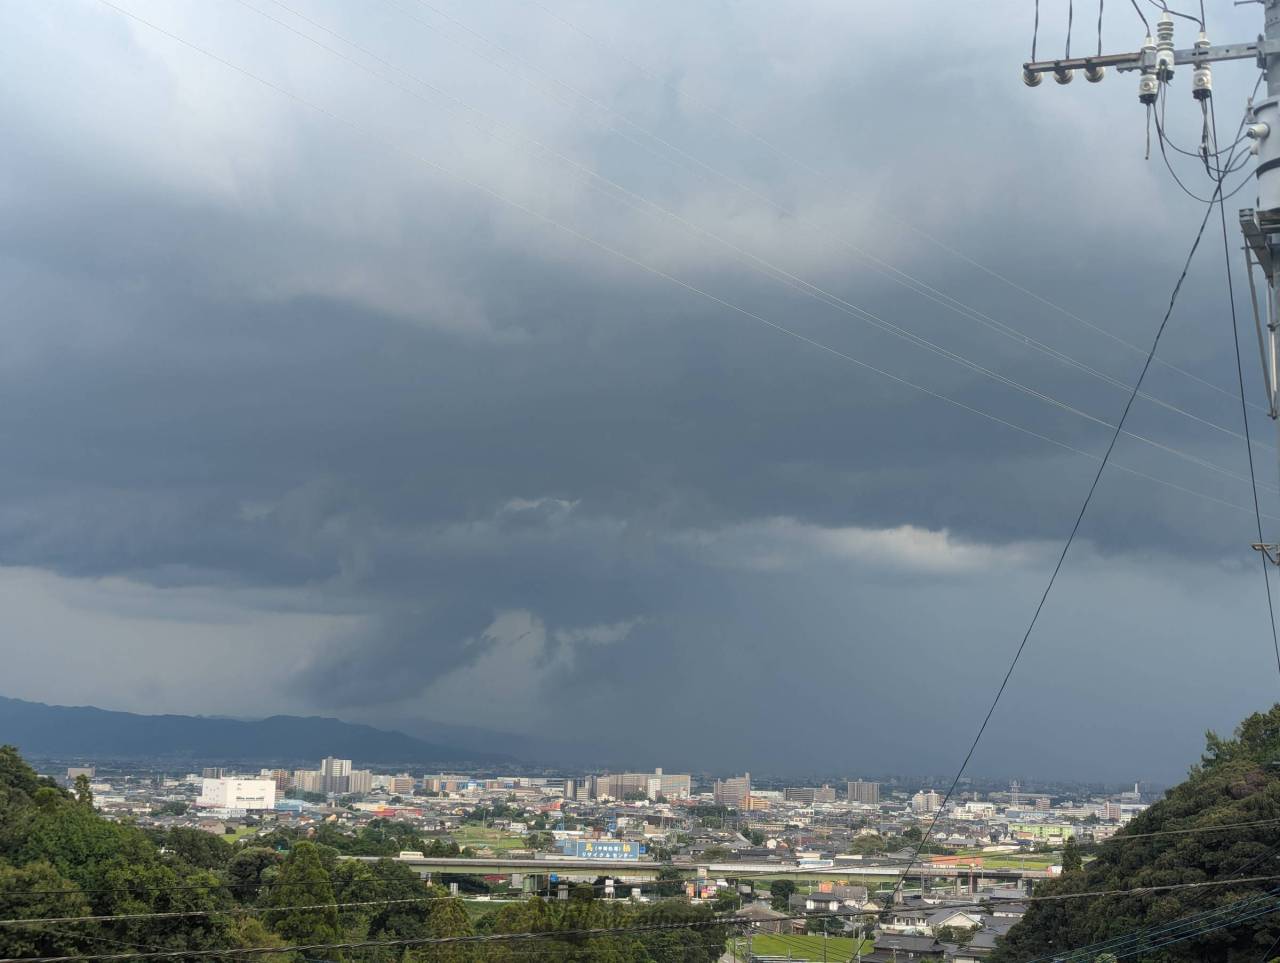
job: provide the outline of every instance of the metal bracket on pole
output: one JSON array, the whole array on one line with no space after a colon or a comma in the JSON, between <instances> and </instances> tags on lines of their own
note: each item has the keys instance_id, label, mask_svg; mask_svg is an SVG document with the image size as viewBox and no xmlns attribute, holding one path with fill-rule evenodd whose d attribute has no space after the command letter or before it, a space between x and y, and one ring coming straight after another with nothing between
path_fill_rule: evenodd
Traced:
<instances>
[{"instance_id":1,"label":"metal bracket on pole","mask_svg":"<svg viewBox=\"0 0 1280 963\"><path fill-rule=\"evenodd\" d=\"M1256 551L1262 552L1268 561L1275 565L1280 566L1280 544L1268 543L1253 543L1251 547Z\"/></svg>"},{"instance_id":2,"label":"metal bracket on pole","mask_svg":"<svg viewBox=\"0 0 1280 963\"><path fill-rule=\"evenodd\" d=\"M1268 415L1274 420L1280 418L1280 320L1277 316L1277 294L1275 270L1275 251L1253 208L1239 210L1239 219L1245 239L1246 275L1248 280L1263 374L1263 381L1268 403ZM1267 282L1265 323L1259 302L1254 273L1255 264L1261 268Z\"/></svg>"},{"instance_id":3,"label":"metal bracket on pole","mask_svg":"<svg viewBox=\"0 0 1280 963\"><path fill-rule=\"evenodd\" d=\"M1266 80L1266 97L1256 101L1251 95L1242 132L1253 143L1248 149L1253 158L1257 201L1253 207L1239 211L1248 278L1269 417L1280 426L1280 0L1244 0L1264 7L1264 33L1249 43L1210 45L1202 22L1194 47L1183 49L1174 48L1175 23L1167 5L1153 27L1147 22L1148 32L1140 49L1134 52L1023 63L1022 80L1030 88L1041 86L1045 74L1053 74L1058 85L1070 84L1077 70L1083 70L1086 80L1095 84L1103 79L1107 66L1122 71L1139 71L1138 100L1149 113L1173 78L1175 65L1191 65L1195 68L1189 92L1199 104L1205 127L1202 159L1210 176L1217 175L1219 191L1209 205L1218 204L1226 174L1239 169L1237 141L1214 155L1223 169L1213 171L1210 162L1207 106L1214 94L1210 66L1213 62L1254 60ZM1280 543L1255 542L1251 547L1280 568ZM1261 269L1265 280L1265 309L1255 279L1255 267ZM1231 162L1222 164L1224 154Z\"/></svg>"},{"instance_id":4,"label":"metal bracket on pole","mask_svg":"<svg viewBox=\"0 0 1280 963\"><path fill-rule=\"evenodd\" d=\"M1263 270L1269 284L1273 282L1274 276L1272 252L1266 236L1259 225L1256 213L1253 208L1244 208L1239 211L1239 220L1247 245L1259 267Z\"/></svg>"},{"instance_id":5,"label":"metal bracket on pole","mask_svg":"<svg viewBox=\"0 0 1280 963\"><path fill-rule=\"evenodd\" d=\"M1142 69L1155 69L1157 65L1154 50L1116 54L1024 63L1023 71L1030 74L1049 73L1101 67L1112 67L1121 72ZM1173 54L1174 65L1180 65L1248 59L1263 60L1269 55L1280 55L1280 40L1259 40L1247 43L1197 47L1175 50Z\"/></svg>"}]
</instances>

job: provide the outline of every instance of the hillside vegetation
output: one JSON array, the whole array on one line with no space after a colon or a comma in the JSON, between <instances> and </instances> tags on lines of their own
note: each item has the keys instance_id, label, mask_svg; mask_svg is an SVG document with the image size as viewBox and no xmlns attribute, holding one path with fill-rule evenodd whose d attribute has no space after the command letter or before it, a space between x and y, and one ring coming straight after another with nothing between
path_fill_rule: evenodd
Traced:
<instances>
[{"instance_id":1,"label":"hillside vegetation","mask_svg":"<svg viewBox=\"0 0 1280 963\"><path fill-rule=\"evenodd\" d=\"M1133 820L1122 833L1098 847L1096 859L1057 880L1037 888L1036 896L1042 896L1264 877L1280 877L1280 707L1246 718L1229 740L1208 732L1206 751L1185 782L1168 791L1165 798ZM1280 878L1154 893L1034 902L1024 919L1008 933L991 963L1021 963L1047 956L1064 956L1074 949L1230 904L1249 896L1263 897L1278 891ZM1280 948L1280 910L1164 948L1128 947L1138 958L1174 961L1246 961L1254 963L1276 957ZM1236 825L1270 820L1268 824L1240 827Z\"/></svg>"},{"instance_id":2,"label":"hillside vegetation","mask_svg":"<svg viewBox=\"0 0 1280 963\"><path fill-rule=\"evenodd\" d=\"M404 823L366 825L358 836L338 838L328 826L311 835L281 828L254 845L234 845L195 829L149 831L104 819L93 809L86 778L73 794L36 775L13 747L0 747L0 919L43 921L0 926L0 958L360 943L371 940L379 945L273 953L251 957L273 963L301 963L305 960L382 963L476 963L501 960L624 963L710 963L721 955L727 934L707 909L672 900L641 906L593 899L591 886L576 887L572 900L547 902L537 898L497 908L472 921L462 902L442 887L427 885L406 865L387 859L364 863L340 858L342 851L379 853L425 846ZM535 931L547 935L534 941L432 945L415 941ZM568 930L642 928L629 933L570 937ZM52 917L131 916L92 922L48 922ZM694 927L669 930L642 929L665 923L692 923ZM190 913L180 917L144 918L155 913Z\"/></svg>"}]
</instances>

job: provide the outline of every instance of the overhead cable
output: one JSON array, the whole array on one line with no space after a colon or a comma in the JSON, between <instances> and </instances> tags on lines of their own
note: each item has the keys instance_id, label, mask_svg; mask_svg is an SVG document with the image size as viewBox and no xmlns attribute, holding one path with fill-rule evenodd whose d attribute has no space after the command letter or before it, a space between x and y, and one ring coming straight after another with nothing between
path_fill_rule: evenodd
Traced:
<instances>
[{"instance_id":1,"label":"overhead cable","mask_svg":"<svg viewBox=\"0 0 1280 963\"><path fill-rule=\"evenodd\" d=\"M1052 590L1089 507L1142 384L1149 370L1163 334L1172 315L1195 254L1202 240L1209 216L1213 209L1210 205L1205 212L1171 294L1168 307L1155 333L1146 360L1118 421L1108 446L1104 454L1030 621L972 742L942 802L942 808L935 814L912 856L913 863L917 860L923 847L931 837L942 809L947 805L974 754L1024 651ZM1218 194L1223 186L1219 180ZM895 892L901 888L901 880Z\"/></svg>"},{"instance_id":2,"label":"overhead cable","mask_svg":"<svg viewBox=\"0 0 1280 963\"><path fill-rule=\"evenodd\" d=\"M1225 199L1220 199L1217 206L1220 214L1231 327L1239 386L1242 398L1242 420L1246 441L1245 446L1250 476L1253 481L1252 489L1258 544L1265 542L1252 447L1249 442L1250 428L1248 410L1243 404L1245 384L1235 299L1231 252L1225 210ZM1258 552L1264 582L1270 629L1277 669L1280 673L1280 634L1277 629L1275 610L1272 594L1269 569L1271 565L1264 550ZM1217 139L1216 111L1210 98L1210 111L1212 119L1212 130L1215 146Z\"/></svg>"},{"instance_id":3,"label":"overhead cable","mask_svg":"<svg viewBox=\"0 0 1280 963\"><path fill-rule=\"evenodd\" d=\"M694 95L659 71L636 59L616 44L588 31L539 0L525 0L529 5L606 51L612 60L621 60L684 100L717 117L723 124L754 141L778 157L830 183L836 183L831 175L731 117L723 110ZM922 239L1009 287L1140 356L1145 355L1144 348L1125 339L1109 329L1078 314L1026 287L1004 274L986 265L919 226L912 219L897 218L902 225ZM1229 396L1234 393L1172 362L1157 358L1155 364L1213 391ZM526 68L542 74L601 109L611 110L604 105L594 102L586 95L526 62L522 62ZM455 24L500 50L504 49L454 19ZM1150 28L1136 0L1129 0L1149 33ZM614 127L616 133L645 150L648 145L635 142ZM425 22L406 13L414 21L429 27ZM506 70L501 63L487 61ZM1249 403L1260 410L1265 410L1260 406ZM862 256L868 256L852 248Z\"/></svg>"},{"instance_id":4,"label":"overhead cable","mask_svg":"<svg viewBox=\"0 0 1280 963\"><path fill-rule=\"evenodd\" d=\"M624 196L617 198L634 209L666 216L688 231L713 240L770 277L833 308L1025 394L1107 428L1113 425L918 335L835 294L658 204L544 143L516 131L512 136L559 160ZM1037 340L945 294L855 247L856 251L896 276L891 279L939 304L988 327L1023 347L1030 347L1126 392L1129 385ZM401 75L494 125L510 129L509 125L478 108L382 58L374 52L293 9L281 0L268 0L276 6ZM423 100L421 95L244 0L237 0L241 5L318 47L416 99ZM1140 397L1198 423L1240 439L1239 433L1149 394L1141 392ZM1211 470L1220 470L1204 459L1146 437L1125 432L1140 441ZM493 135L492 127L483 127L484 132ZM1247 482L1242 476L1234 476L1239 483ZM799 216L783 208L779 209L792 216ZM1259 441L1260 447L1272 448Z\"/></svg>"},{"instance_id":5,"label":"overhead cable","mask_svg":"<svg viewBox=\"0 0 1280 963\"><path fill-rule=\"evenodd\" d=\"M339 114L175 34L109 0L98 0L105 6L246 77L354 131L367 141L371 139L383 147L405 155L444 176L451 178L622 261L780 333L868 371L991 421L1094 460L1100 460L1098 456L895 374L714 294L668 272L611 246L521 202L441 164L410 148L385 140L364 125ZM1245 507L1125 466L1124 471L1173 489L1183 491L1244 512ZM1196 459L1183 451L1179 457Z\"/></svg>"},{"instance_id":6,"label":"overhead cable","mask_svg":"<svg viewBox=\"0 0 1280 963\"><path fill-rule=\"evenodd\" d=\"M524 81L532 84L531 75L539 76L597 110L614 118L643 137L665 149L669 154L658 153L644 140L638 140L614 126L608 128L628 142L667 163L678 157L686 168L714 176L733 188L758 200L819 238L836 243L871 265L872 269L919 295L974 321L989 327L1023 347L1038 351L1108 382L1127 394L1128 385L1106 374L943 292L828 229L817 226L793 207L779 203L769 196L669 141L577 87L551 74L426 0L415 0L418 4L518 65ZM410 20L430 29L432 25L393 0L382 0ZM509 65L465 44L460 44L476 56L505 71L515 73ZM1144 393L1140 396L1199 421L1205 420ZM1088 326L1102 331L1109 337L1116 337L1090 322L1083 322ZM566 104L562 98L542 87L554 99ZM789 154L779 151L780 155L794 161ZM285 7L279 0L269 0L278 6ZM952 250L957 256L970 260L959 252ZM1188 377L1203 381L1185 371ZM1207 386L1222 390L1205 381ZM548 9L533 1L542 10Z\"/></svg>"}]
</instances>

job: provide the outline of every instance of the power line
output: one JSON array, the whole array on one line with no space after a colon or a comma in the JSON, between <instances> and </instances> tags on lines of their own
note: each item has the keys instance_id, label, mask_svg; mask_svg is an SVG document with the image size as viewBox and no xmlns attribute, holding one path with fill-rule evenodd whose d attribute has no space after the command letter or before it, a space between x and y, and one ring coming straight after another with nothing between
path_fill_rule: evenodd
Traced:
<instances>
[{"instance_id":1,"label":"power line","mask_svg":"<svg viewBox=\"0 0 1280 963\"><path fill-rule=\"evenodd\" d=\"M1242 401L1245 393L1245 386L1235 301L1233 275L1225 209L1225 199L1220 199L1218 205L1221 222L1225 266L1235 358ZM1280 635L1277 631L1275 611L1270 582L1269 569L1270 563L1265 553L1260 551L1259 556L1264 582L1270 626L1277 669L1280 673ZM1250 430L1248 411L1242 404L1242 419L1250 477L1256 480L1256 475L1252 447L1248 441ZM1252 488L1258 543L1264 543L1261 509L1255 482ZM1210 110L1214 143L1216 148L1217 138L1216 110L1210 97Z\"/></svg>"},{"instance_id":2,"label":"power line","mask_svg":"<svg viewBox=\"0 0 1280 963\"><path fill-rule=\"evenodd\" d=\"M340 950L398 946L403 947L481 944L503 942L518 943L543 939L573 939L589 937L748 925L753 919L734 914L699 920L642 924L619 927L600 927L571 930L484 934L467 936L406 938L383 940L369 940L262 947L236 947L206 950L189 949L128 954L57 956L1 959L0 963L71 963L76 960L108 962L129 959L153 959L183 957L202 958L214 956L250 956L268 953L305 952L321 950ZM782 915L771 919L778 921L842 918L850 914L830 913ZM1250 897L1213 912L1219 914L1234 907L1252 910L1263 897ZM1236 918L1212 928L1218 928L1277 911L1274 905L1261 912ZM1201 927L1195 931L1158 944L1164 946L1212 930ZM1196 914L1195 921L1207 919L1210 914ZM1175 927L1165 925L1164 933ZM1161 933L1159 928L1150 932Z\"/></svg>"},{"instance_id":3,"label":"power line","mask_svg":"<svg viewBox=\"0 0 1280 963\"><path fill-rule=\"evenodd\" d=\"M302 905L268 906L238 906L214 909L122 914L110 914L64 917L49 917L0 919L0 926L12 926L48 923L75 923L159 919L172 919L244 914L253 915L278 912L329 909L348 909L365 907L431 903L452 900L460 897L451 895L440 897L417 897L347 902L332 902ZM67 895L76 895L73 890Z\"/></svg>"},{"instance_id":4,"label":"power line","mask_svg":"<svg viewBox=\"0 0 1280 963\"><path fill-rule=\"evenodd\" d=\"M1133 8L1141 20L1148 36L1150 33L1150 25L1145 15L1139 6L1136 0L1130 0Z\"/></svg>"},{"instance_id":5,"label":"power line","mask_svg":"<svg viewBox=\"0 0 1280 963\"><path fill-rule=\"evenodd\" d=\"M633 121L628 117L570 83L563 81L425 0L416 0L419 4L519 65L523 73L514 72L511 67L466 44L459 44L481 59L536 86L540 86L530 79L531 75L541 76L597 110L614 118L680 159L686 169L699 170L760 201L822 239L837 243L869 264L877 272L909 290L962 316L988 327L1024 348L1031 348L1107 382L1128 395L1127 384L1094 368L951 296L842 237L813 224L798 211L773 199ZM611 124L611 131L665 163L673 163L673 157L656 152L646 142L637 140ZM1218 429L1222 427L1143 392L1140 397ZM417 24L432 29L432 25L392 0L383 1ZM535 6L564 23L573 26L534 0L530 0ZM574 106L542 86L542 91L567 106ZM812 170L786 153L775 148L781 156ZM645 69L634 61L630 61L638 69Z\"/></svg>"},{"instance_id":6,"label":"power line","mask_svg":"<svg viewBox=\"0 0 1280 963\"><path fill-rule=\"evenodd\" d=\"M359 940L342 942L302 944L271 947L233 947L221 949L199 950L189 949L129 954L59 956L0 959L0 963L70 963L77 960L92 961L111 961L131 959L202 958L221 956L250 956L272 953L306 952L324 950L342 950L397 946L404 947L461 945L585 938L604 936L727 927L746 924L751 920L732 917L712 917L707 919L652 923L618 927L604 927L513 933L500 933L445 937L420 937L385 940ZM807 914L789 916L784 919L805 919Z\"/></svg>"},{"instance_id":7,"label":"power line","mask_svg":"<svg viewBox=\"0 0 1280 963\"><path fill-rule=\"evenodd\" d=\"M1164 0L1147 0L1148 3L1165 13L1182 18L1199 25L1202 30L1204 29L1204 24L1201 18L1170 8Z\"/></svg>"},{"instance_id":8,"label":"power line","mask_svg":"<svg viewBox=\"0 0 1280 963\"><path fill-rule=\"evenodd\" d=\"M660 213L690 232L712 239L776 280L841 312L1001 384L1101 426L1112 428L1106 421L936 343L840 297L664 207L536 139L518 133L514 136L626 196L622 200L634 209ZM505 128L509 125L385 60L365 47L294 10L281 0L268 0L274 5L465 109ZM319 41L244 0L237 0L242 6L398 90L426 102L416 91L405 87L351 57ZM1244 484L1249 481L1200 457L1132 432L1125 432L1129 436L1208 470L1221 472ZM1040 344L995 319L972 317L1022 345L1043 349ZM1048 354L1127 391L1128 385L1050 348ZM1240 438L1234 431L1153 397L1149 400L1224 433ZM935 298L930 298L954 311L955 307Z\"/></svg>"},{"instance_id":9,"label":"power line","mask_svg":"<svg viewBox=\"0 0 1280 963\"><path fill-rule=\"evenodd\" d=\"M1213 910L1184 917L1166 924L1139 929L1118 937L1070 950L1066 953L1058 952L1031 960L1026 963L1044 963L1049 960L1060 961L1091 960L1100 953L1108 952L1121 958L1154 950L1273 913L1280 910L1280 901L1275 900L1276 890L1268 893L1242 899ZM1150 942L1153 936L1159 938L1154 944Z\"/></svg>"},{"instance_id":10,"label":"power line","mask_svg":"<svg viewBox=\"0 0 1280 963\"><path fill-rule=\"evenodd\" d=\"M897 383L999 424L1096 461L1097 456L895 374L740 306L594 238L522 203L430 159L414 150L385 140L368 128L256 74L108 0L99 0L103 5L272 90L351 129L366 139L372 138L382 146L415 160L442 175L451 178L629 264L787 336ZM1248 511L1244 507L1128 467L1117 465L1118 469L1172 489L1182 491L1242 511Z\"/></svg>"},{"instance_id":11,"label":"power line","mask_svg":"<svg viewBox=\"0 0 1280 963\"><path fill-rule=\"evenodd\" d=\"M337 910L379 906L434 903L466 899L462 896L449 895L440 897L395 898L352 902L335 901L326 903L278 906L236 906L205 910L51 917L36 917L0 919L0 926L23 926L45 924L85 923L218 916L252 915L299 910L333 909ZM1280 873L1241 878L1234 876L1225 879L1166 884L1084 892L1019 896L1010 902L1029 904L1122 896L1139 896L1176 891L1210 889L1219 887L1280 880ZM953 909L976 908L986 905L986 900L970 902L946 902L941 908ZM777 876L777 872L767 873L722 873L725 878L738 880L751 879L758 875ZM670 881L648 880L650 887L669 882L683 886L686 881ZM861 915L874 915L893 912L893 906ZM66 895L79 895L81 891L62 891Z\"/></svg>"},{"instance_id":12,"label":"power line","mask_svg":"<svg viewBox=\"0 0 1280 963\"><path fill-rule=\"evenodd\" d=\"M609 53L611 59L621 59L636 70L719 119L722 123L759 144L775 155L830 183L836 183L832 175L816 167L753 130L739 123L722 110L690 93L652 68L637 60L619 46L588 31L538 0L526 0L531 6ZM991 268L925 230L912 221L899 218L899 222L914 234L1014 290L1034 300L1140 356L1145 356L1145 348L1126 340L1108 329L1079 315L1018 283L1004 274ZM1205 387L1229 397L1236 397L1234 393L1180 366L1157 358L1155 363ZM600 109L610 110L574 88L551 77L553 81L567 88ZM1136 0L1129 0L1149 33L1150 27ZM868 255L849 243L839 239L847 248L864 257ZM616 133L646 150L647 146L612 128ZM493 43L464 24L458 24L487 43ZM477 53L483 59L505 70L503 65ZM420 19L406 13L409 18L425 26L431 26ZM618 115L624 121L643 132L643 128ZM1251 403L1251 407L1264 410L1261 406ZM538 69L524 62L527 69ZM519 62L515 55L503 51Z\"/></svg>"},{"instance_id":13,"label":"power line","mask_svg":"<svg viewBox=\"0 0 1280 963\"><path fill-rule=\"evenodd\" d=\"M1194 256L1199 246L1212 209L1211 205L1206 210L1171 295L1169 305L1153 339L1147 358L1126 404L1077 516L1027 628L984 718L942 802L942 806L934 816L911 858L913 864L935 829L940 814L953 794L973 755L1007 686L1036 625L1090 505L1141 385L1149 370L1164 331L1171 317ZM895 895L901 887L901 880L894 891ZM1222 187L1221 179L1218 184L1218 194Z\"/></svg>"}]
</instances>

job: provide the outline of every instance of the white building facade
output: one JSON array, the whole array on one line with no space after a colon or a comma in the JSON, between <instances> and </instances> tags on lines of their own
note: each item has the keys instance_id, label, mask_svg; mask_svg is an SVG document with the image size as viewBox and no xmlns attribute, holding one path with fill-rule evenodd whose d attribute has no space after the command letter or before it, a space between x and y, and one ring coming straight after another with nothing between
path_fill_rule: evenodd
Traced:
<instances>
[{"instance_id":1,"label":"white building facade","mask_svg":"<svg viewBox=\"0 0 1280 963\"><path fill-rule=\"evenodd\" d=\"M201 794L196 802L196 807L231 812L241 812L273 810L276 802L276 785L273 779L243 779L231 777L203 779Z\"/></svg>"}]
</instances>

